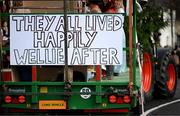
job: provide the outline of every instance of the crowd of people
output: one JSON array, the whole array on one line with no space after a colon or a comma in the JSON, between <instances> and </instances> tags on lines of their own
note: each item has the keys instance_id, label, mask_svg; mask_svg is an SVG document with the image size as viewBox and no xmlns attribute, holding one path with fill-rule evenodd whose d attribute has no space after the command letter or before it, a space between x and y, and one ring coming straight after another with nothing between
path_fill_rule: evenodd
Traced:
<instances>
[{"instance_id":1,"label":"crowd of people","mask_svg":"<svg viewBox=\"0 0 180 116\"><path fill-rule=\"evenodd\" d=\"M87 5L89 8L91 13L124 13L124 9L123 0L89 0L87 1Z\"/></svg>"}]
</instances>

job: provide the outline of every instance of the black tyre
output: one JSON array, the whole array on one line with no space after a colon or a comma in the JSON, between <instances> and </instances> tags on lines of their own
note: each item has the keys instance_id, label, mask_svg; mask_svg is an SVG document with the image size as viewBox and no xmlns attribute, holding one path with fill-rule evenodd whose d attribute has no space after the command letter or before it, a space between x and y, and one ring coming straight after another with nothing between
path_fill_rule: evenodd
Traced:
<instances>
[{"instance_id":1,"label":"black tyre","mask_svg":"<svg viewBox=\"0 0 180 116\"><path fill-rule=\"evenodd\" d=\"M153 98L154 86L155 79L154 78L154 71L155 73L154 68L154 63L152 61L152 57L153 57L150 53L146 52L144 53L143 54L143 60L142 73L142 77L143 75L142 80L143 87L144 97L144 102L149 101Z\"/></svg>"},{"instance_id":2,"label":"black tyre","mask_svg":"<svg viewBox=\"0 0 180 116\"><path fill-rule=\"evenodd\" d=\"M178 77L180 80L180 64L176 67L178 67ZM180 59L179 58L179 60L180 60Z\"/></svg>"},{"instance_id":3,"label":"black tyre","mask_svg":"<svg viewBox=\"0 0 180 116\"><path fill-rule=\"evenodd\" d=\"M178 56L179 63L177 67L178 67L178 76L180 80L180 50L177 50L177 53L176 53Z\"/></svg>"},{"instance_id":4,"label":"black tyre","mask_svg":"<svg viewBox=\"0 0 180 116\"><path fill-rule=\"evenodd\" d=\"M169 51L164 54L166 55L163 55L162 59L159 60L161 60L158 71L157 71L159 75L158 76L156 80L155 87L156 87L155 91L155 95L158 97L173 97L175 93L176 89L177 81L178 72L175 61L170 51Z\"/></svg>"}]
</instances>

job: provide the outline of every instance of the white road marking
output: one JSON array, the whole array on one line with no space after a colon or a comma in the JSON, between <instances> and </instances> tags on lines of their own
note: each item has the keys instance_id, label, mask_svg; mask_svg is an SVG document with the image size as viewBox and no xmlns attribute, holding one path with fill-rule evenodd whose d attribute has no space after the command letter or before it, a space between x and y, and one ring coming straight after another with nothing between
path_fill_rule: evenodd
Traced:
<instances>
[{"instance_id":1,"label":"white road marking","mask_svg":"<svg viewBox=\"0 0 180 116\"><path fill-rule=\"evenodd\" d=\"M146 116L150 113L165 106L175 103L180 102L180 99L175 100L170 102L168 102L164 104L162 104L158 106L153 108L146 111L142 114L140 115L142 116Z\"/></svg>"}]
</instances>

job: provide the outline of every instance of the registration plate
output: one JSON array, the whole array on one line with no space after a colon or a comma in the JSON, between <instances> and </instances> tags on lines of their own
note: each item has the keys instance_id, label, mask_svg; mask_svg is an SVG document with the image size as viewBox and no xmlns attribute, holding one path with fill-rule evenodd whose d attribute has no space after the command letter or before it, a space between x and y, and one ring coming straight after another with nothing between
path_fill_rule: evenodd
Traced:
<instances>
[{"instance_id":1,"label":"registration plate","mask_svg":"<svg viewBox=\"0 0 180 116\"><path fill-rule=\"evenodd\" d=\"M62 100L40 100L39 103L39 109L66 109L66 101Z\"/></svg>"}]
</instances>

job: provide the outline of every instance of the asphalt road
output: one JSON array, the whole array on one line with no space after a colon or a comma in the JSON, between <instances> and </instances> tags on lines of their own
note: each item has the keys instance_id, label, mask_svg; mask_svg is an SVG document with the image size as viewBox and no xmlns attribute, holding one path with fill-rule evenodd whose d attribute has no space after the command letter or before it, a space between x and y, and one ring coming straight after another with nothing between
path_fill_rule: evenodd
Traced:
<instances>
[{"instance_id":1,"label":"asphalt road","mask_svg":"<svg viewBox=\"0 0 180 116\"><path fill-rule=\"evenodd\" d=\"M180 107L179 109L180 105L180 101L179 103L175 103L171 105L166 106L157 110L158 111L155 111L148 115L149 116L162 115L164 116L165 115L173 116L178 115L180 115L180 109L179 111Z\"/></svg>"},{"instance_id":2,"label":"asphalt road","mask_svg":"<svg viewBox=\"0 0 180 116\"><path fill-rule=\"evenodd\" d=\"M167 116L167 115L170 116L180 115L180 102L176 102L178 103L171 104L160 108L148 114L148 116L156 116L154 115L162 116L166 115ZM180 99L180 79L178 79L177 87L175 96L173 98L169 99L154 99L145 105L145 111L147 111L158 106L162 104L164 104L168 102L174 101L175 100Z\"/></svg>"}]
</instances>

